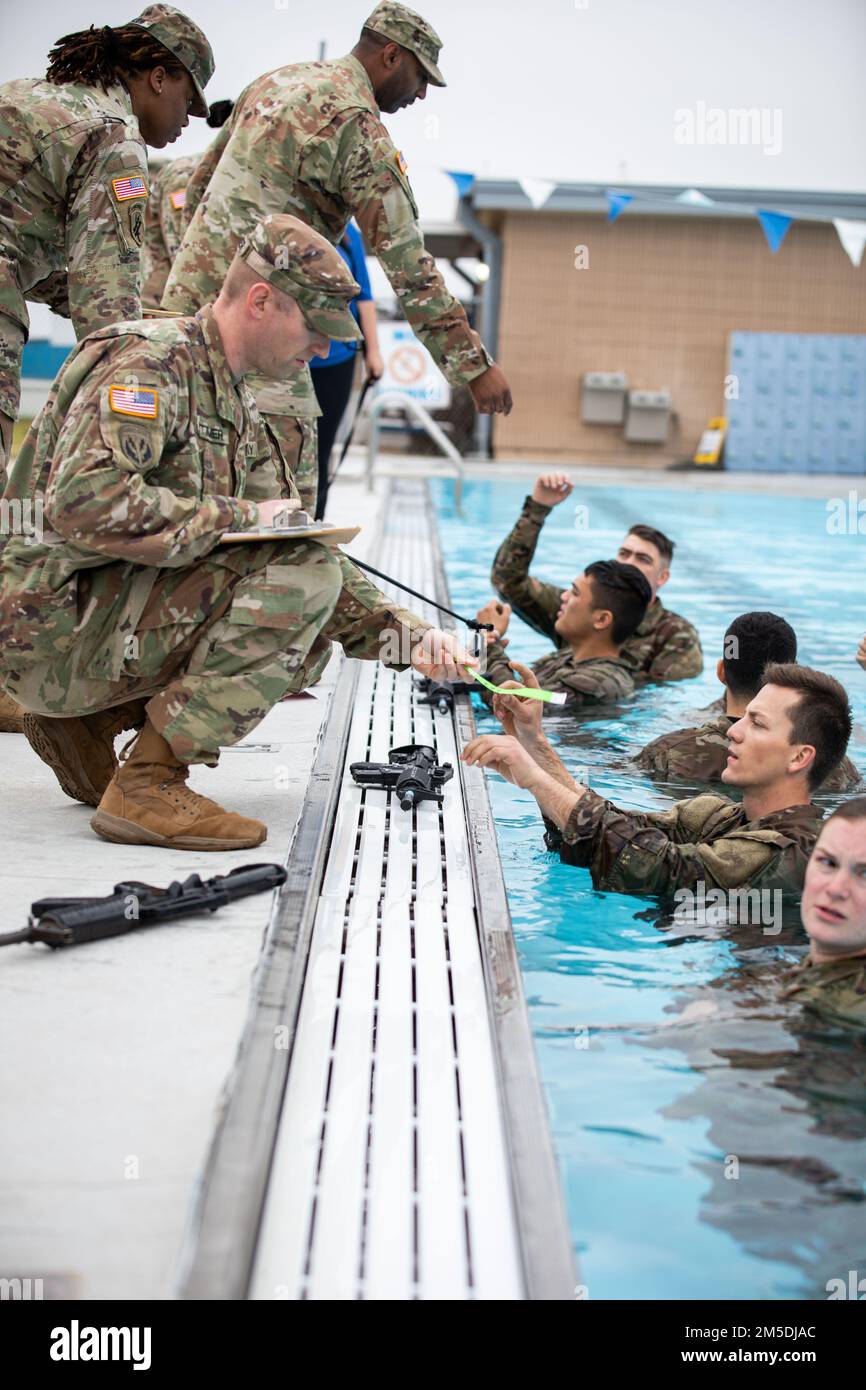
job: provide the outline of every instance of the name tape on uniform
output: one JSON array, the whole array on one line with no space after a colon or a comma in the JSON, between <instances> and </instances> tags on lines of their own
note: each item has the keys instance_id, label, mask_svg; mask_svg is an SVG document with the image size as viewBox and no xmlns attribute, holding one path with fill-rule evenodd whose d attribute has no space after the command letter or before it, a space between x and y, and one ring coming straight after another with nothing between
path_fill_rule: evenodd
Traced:
<instances>
[{"instance_id":1,"label":"name tape on uniform","mask_svg":"<svg viewBox=\"0 0 866 1390\"><path fill-rule=\"evenodd\" d=\"M144 178L137 175L119 177L112 179L112 188L117 201L124 201L132 199L148 197L148 189Z\"/></svg>"},{"instance_id":2,"label":"name tape on uniform","mask_svg":"<svg viewBox=\"0 0 866 1390\"><path fill-rule=\"evenodd\" d=\"M142 388L134 388L118 384L112 384L109 389L109 406L114 413L141 418L156 419L158 414L158 391Z\"/></svg>"}]
</instances>

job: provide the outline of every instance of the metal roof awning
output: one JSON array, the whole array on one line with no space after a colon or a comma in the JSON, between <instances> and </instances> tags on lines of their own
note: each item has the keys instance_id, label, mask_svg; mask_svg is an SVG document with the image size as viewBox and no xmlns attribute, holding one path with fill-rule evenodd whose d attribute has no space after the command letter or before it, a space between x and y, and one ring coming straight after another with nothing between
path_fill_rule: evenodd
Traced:
<instances>
[{"instance_id":1,"label":"metal roof awning","mask_svg":"<svg viewBox=\"0 0 866 1390\"><path fill-rule=\"evenodd\" d=\"M608 213L608 192L633 195L634 199L622 215L677 216L712 218L740 218L753 215L756 207L788 213L803 220L866 219L866 194L761 188L738 188L695 185L710 203L674 201L693 185L569 183L557 184L539 211L546 212ZM467 199L476 211L533 211L533 205L519 180L477 179Z\"/></svg>"}]
</instances>

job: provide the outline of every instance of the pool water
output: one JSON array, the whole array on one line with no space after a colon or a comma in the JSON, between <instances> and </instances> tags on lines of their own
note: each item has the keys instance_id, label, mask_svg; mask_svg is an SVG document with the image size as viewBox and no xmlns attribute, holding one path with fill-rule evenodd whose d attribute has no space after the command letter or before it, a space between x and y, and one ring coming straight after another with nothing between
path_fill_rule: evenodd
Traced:
<instances>
[{"instance_id":1,"label":"pool water","mask_svg":"<svg viewBox=\"0 0 866 1390\"><path fill-rule=\"evenodd\" d=\"M824 1025L776 995L779 974L803 955L806 941L793 904L778 935L768 938L757 927L683 926L653 899L595 892L588 871L563 865L544 849L537 807L528 794L491 774L487 776L529 1008L581 1276L591 1298L827 1298L826 1281L866 1269L866 1042L858 1033ZM703 676L671 686L647 686L630 701L588 716L551 715L547 728L569 768L614 802L642 809L662 808L691 790L653 782L628 761L652 736L687 724L722 691L714 676L725 628L738 613L766 608L785 616L798 634L800 660L840 678L852 697L856 728L849 754L866 770L866 676L853 657L866 625L864 536L828 534L824 501L670 489L589 487L577 489L547 520L531 572L564 586L593 559L612 557L630 524L645 521L670 534L678 546L664 602L698 627L706 657ZM491 594L489 571L496 548L518 516L528 485L492 480L465 484L461 518L455 512L453 484L432 484L453 605L471 615ZM515 618L509 631L511 655L531 661L550 649L549 642ZM500 728L477 701L479 731Z\"/></svg>"}]
</instances>

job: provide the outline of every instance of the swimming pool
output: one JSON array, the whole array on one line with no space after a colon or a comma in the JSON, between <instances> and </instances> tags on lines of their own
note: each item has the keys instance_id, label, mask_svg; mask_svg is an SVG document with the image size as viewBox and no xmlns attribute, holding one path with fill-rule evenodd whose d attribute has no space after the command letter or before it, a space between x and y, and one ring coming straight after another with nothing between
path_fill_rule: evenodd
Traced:
<instances>
[{"instance_id":1,"label":"swimming pool","mask_svg":"<svg viewBox=\"0 0 866 1390\"><path fill-rule=\"evenodd\" d=\"M487 776L524 980L581 1276L590 1298L827 1298L826 1281L866 1268L866 1040L816 1022L773 997L773 982L806 948L795 910L770 942L758 929L676 925L652 900L593 891L588 871L562 865L544 850L535 800L497 777ZM664 602L698 626L706 658L704 675L669 687L649 686L617 711L579 720L557 715L547 727L572 773L580 769L596 791L623 805L654 810L690 792L655 782L630 767L629 760L655 734L686 724L721 692L714 673L726 626L739 612L768 608L789 619L799 638L799 660L837 676L851 693L856 728L849 754L866 769L866 676L852 657L866 626L866 537L830 534L822 500L668 489L589 486L578 488L546 522L532 572L564 584L592 560L613 556L630 523L649 522L672 536L678 547ZM455 512L452 483L431 483L453 606L471 614L491 593L489 573L495 549L515 521L530 485L492 480L465 484L461 519ZM513 618L509 653L526 661L550 649L546 640ZM480 702L476 711L480 731L499 728Z\"/></svg>"}]
</instances>

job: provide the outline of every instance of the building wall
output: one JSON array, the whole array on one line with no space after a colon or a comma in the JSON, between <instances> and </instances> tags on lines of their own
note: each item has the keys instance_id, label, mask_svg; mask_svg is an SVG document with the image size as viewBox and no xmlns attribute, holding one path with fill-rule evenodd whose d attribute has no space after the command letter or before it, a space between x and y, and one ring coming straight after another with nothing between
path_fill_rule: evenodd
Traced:
<instances>
[{"instance_id":1,"label":"building wall","mask_svg":"<svg viewBox=\"0 0 866 1390\"><path fill-rule=\"evenodd\" d=\"M494 456L657 466L690 456L710 416L723 413L729 333L735 330L852 333L866 330L866 264L853 268L831 224L794 222L777 254L772 255L757 220L643 216L627 212L612 224L601 214L502 213L498 228L503 239L503 276L498 357L511 382L515 403L511 416L495 418ZM625 370L631 388L670 388L675 413L665 445L629 444L620 427L580 423L580 383L583 372ZM575 246L587 246L589 267L575 270Z\"/></svg>"}]
</instances>

